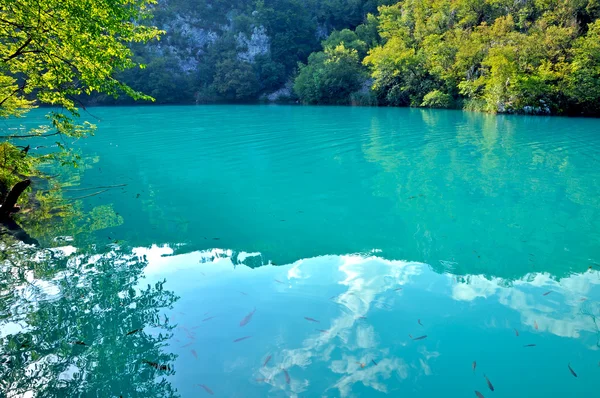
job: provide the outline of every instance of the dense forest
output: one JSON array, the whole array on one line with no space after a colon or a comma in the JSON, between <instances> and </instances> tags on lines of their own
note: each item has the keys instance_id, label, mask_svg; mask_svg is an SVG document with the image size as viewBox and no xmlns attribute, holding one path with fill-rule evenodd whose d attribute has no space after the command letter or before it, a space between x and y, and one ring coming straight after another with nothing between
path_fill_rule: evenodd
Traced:
<instances>
[{"instance_id":1,"label":"dense forest","mask_svg":"<svg viewBox=\"0 0 600 398\"><path fill-rule=\"evenodd\" d=\"M503 113L564 114L598 115L600 107L600 0L369 0L219 0L163 0L157 4L152 22L166 32L159 43L134 47L135 60L147 66L126 71L119 78L134 88L155 97L158 103L197 103L269 101L297 101L308 104L341 104L454 108ZM92 102L132 101L128 99L115 100L110 97L96 97Z\"/></svg>"},{"instance_id":2,"label":"dense forest","mask_svg":"<svg viewBox=\"0 0 600 398\"><path fill-rule=\"evenodd\" d=\"M310 54L321 49L321 43L331 32L345 28L354 29L363 22L369 13L376 13L378 6L396 3L392 0L162 0L153 9L154 19L146 22L165 31L160 41L151 44L134 46L135 61L146 65L145 69L135 68L122 73L117 77L134 88L154 97L158 103L204 103L267 100L288 100L294 95L291 89L292 83L300 62L305 62ZM128 98L95 97L95 101L108 102L120 101L131 102Z\"/></svg>"}]
</instances>

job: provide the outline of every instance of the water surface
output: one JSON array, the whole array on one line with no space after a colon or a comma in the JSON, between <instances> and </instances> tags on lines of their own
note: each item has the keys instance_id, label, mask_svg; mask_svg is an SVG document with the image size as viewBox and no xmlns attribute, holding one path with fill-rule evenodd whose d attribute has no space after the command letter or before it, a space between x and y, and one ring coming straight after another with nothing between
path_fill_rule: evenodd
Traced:
<instances>
[{"instance_id":1,"label":"water surface","mask_svg":"<svg viewBox=\"0 0 600 398\"><path fill-rule=\"evenodd\" d=\"M63 175L74 186L65 194L80 201L83 228L51 242L62 249L3 248L5 281L0 332L3 356L1 374L12 392L36 391L37 396L225 396L229 397L298 396L475 396L477 390L487 397L594 396L600 385L599 341L600 291L600 121L591 119L495 116L449 111L367 108L258 106L210 106L202 107L91 108L99 127L96 136L72 143L82 156L82 170ZM14 263L26 264L16 273ZM495 387L490 391L484 373Z\"/></svg>"}]
</instances>

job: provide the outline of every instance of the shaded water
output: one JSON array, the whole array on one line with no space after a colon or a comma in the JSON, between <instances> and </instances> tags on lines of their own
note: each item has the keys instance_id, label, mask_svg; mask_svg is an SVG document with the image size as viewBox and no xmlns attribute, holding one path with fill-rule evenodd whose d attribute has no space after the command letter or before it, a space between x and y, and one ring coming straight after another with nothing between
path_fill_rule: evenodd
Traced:
<instances>
[{"instance_id":1,"label":"shaded water","mask_svg":"<svg viewBox=\"0 0 600 398\"><path fill-rule=\"evenodd\" d=\"M63 249L3 248L6 276L0 305L1 373L5 391L36 391L38 396L230 396L475 396L474 391L497 397L593 396L600 386L600 230L600 121L591 119L508 117L445 111L322 107L212 106L206 107L93 108L92 113L100 118L98 135L76 143L84 161L84 170L68 178L78 186L66 194L74 198L100 192L81 200L85 228L70 241L53 241ZM496 389L490 391L484 373Z\"/></svg>"}]
</instances>

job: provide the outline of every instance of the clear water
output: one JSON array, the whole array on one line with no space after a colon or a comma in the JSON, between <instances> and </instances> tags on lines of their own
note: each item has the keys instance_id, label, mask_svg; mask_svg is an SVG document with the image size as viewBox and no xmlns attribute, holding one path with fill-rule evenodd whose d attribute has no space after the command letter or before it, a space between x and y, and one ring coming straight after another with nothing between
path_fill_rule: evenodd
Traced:
<instances>
[{"instance_id":1,"label":"clear water","mask_svg":"<svg viewBox=\"0 0 600 398\"><path fill-rule=\"evenodd\" d=\"M596 396L600 382L600 120L479 115L464 112L358 108L259 106L97 108L90 112L100 118L98 135L76 143L86 166L73 178L80 190L67 193L75 198L104 186L122 185L80 200L84 211L92 213L109 204L122 219L108 228L93 224L91 236L58 239L54 249L3 247L4 278L0 285L0 390L11 396L120 396L327 397L351 396L474 397L476 390L486 397L557 397Z\"/></svg>"}]
</instances>

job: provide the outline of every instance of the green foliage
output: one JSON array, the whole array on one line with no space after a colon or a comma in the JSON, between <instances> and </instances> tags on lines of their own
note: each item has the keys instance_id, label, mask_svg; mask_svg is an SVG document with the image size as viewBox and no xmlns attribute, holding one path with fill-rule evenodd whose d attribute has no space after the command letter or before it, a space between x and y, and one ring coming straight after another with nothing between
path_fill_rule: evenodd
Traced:
<instances>
[{"instance_id":1,"label":"green foliage","mask_svg":"<svg viewBox=\"0 0 600 398\"><path fill-rule=\"evenodd\" d=\"M450 108L452 105L452 97L448 94L442 92L438 90L433 90L425 95L422 102L420 106L424 107L435 108Z\"/></svg>"},{"instance_id":2,"label":"green foliage","mask_svg":"<svg viewBox=\"0 0 600 398\"><path fill-rule=\"evenodd\" d=\"M171 0L158 4L154 11L155 17L151 22L167 30L159 46L132 46L136 60L147 65L146 69L135 68L119 74L119 78L136 90L150 94L160 103L182 103L256 100L285 87L296 73L299 62L306 63L310 54L321 49L320 41L333 31L354 36L351 41L346 38L326 45L334 47L343 42L347 48L355 48L362 60L368 48L378 44L377 18L369 14L375 13L380 4L393 4L394 0L222 0L217 2L206 0ZM94 95L92 103L131 103L132 99ZM249 69L238 61L250 64L258 80L258 88L252 87L238 77L249 74ZM225 74L221 66L235 63L237 70L231 82L223 82Z\"/></svg>"},{"instance_id":3,"label":"green foliage","mask_svg":"<svg viewBox=\"0 0 600 398\"><path fill-rule=\"evenodd\" d=\"M596 0L569 2L554 0L515 2L507 0L406 0L379 9L378 28L383 43L371 48L363 62L370 68L374 90L382 103L389 105L437 107L446 107L462 103L469 109L489 112L591 114L599 114L600 50L599 8Z\"/></svg>"},{"instance_id":4,"label":"green foliage","mask_svg":"<svg viewBox=\"0 0 600 398\"><path fill-rule=\"evenodd\" d=\"M324 52L313 53L309 58L307 65L300 64L298 76L294 84L294 90L302 102L306 104L350 104L350 94L360 89L365 78L356 49L347 49L343 43L334 48L326 48Z\"/></svg>"},{"instance_id":5,"label":"green foliage","mask_svg":"<svg viewBox=\"0 0 600 398\"><path fill-rule=\"evenodd\" d=\"M77 1L53 0L4 0L0 6L0 118L24 117L29 110L39 105L51 105L58 109L48 113L49 124L33 129L5 130L1 128L0 143L0 196L4 196L14 183L27 177L39 177L41 166L49 160L58 160L61 165L77 165L78 157L69 151L64 137L77 138L93 133L94 125L87 123L77 123L78 112L77 97L83 94L98 93L114 96L124 93L136 99L152 99L142 93L131 88L114 77L115 73L138 65L132 58L131 44L144 43L161 35L161 30L140 23L151 16L149 10L156 0L81 0ZM37 152L41 147L32 147L31 140L53 136L57 138L55 145L59 152ZM17 146L15 141L31 143Z\"/></svg>"},{"instance_id":6,"label":"green foliage","mask_svg":"<svg viewBox=\"0 0 600 398\"><path fill-rule=\"evenodd\" d=\"M252 99L256 96L259 90L259 84L257 76L251 64L247 62L236 59L226 59L216 65L216 70L213 85L217 93L221 95L223 99L231 101L240 101Z\"/></svg>"}]
</instances>

